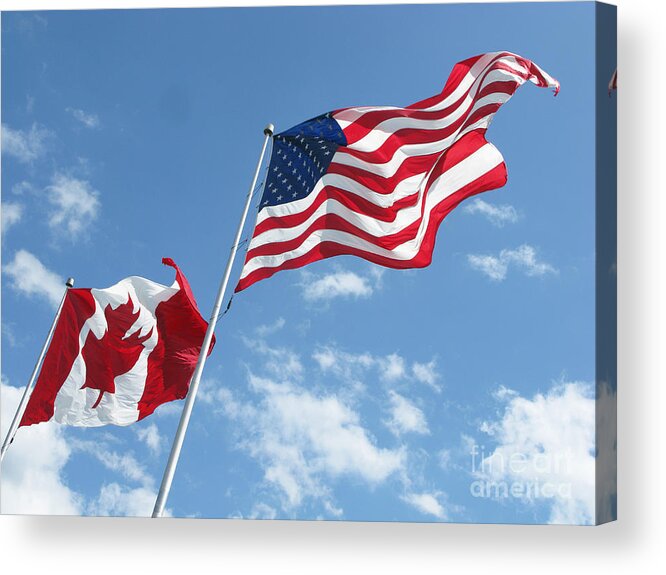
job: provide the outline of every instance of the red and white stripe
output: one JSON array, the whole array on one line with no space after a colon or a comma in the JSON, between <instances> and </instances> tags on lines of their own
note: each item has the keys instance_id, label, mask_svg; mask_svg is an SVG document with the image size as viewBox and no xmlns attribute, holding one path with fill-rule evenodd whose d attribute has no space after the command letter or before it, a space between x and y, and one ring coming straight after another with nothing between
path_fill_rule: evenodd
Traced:
<instances>
[{"instance_id":1,"label":"red and white stripe","mask_svg":"<svg viewBox=\"0 0 666 575\"><path fill-rule=\"evenodd\" d=\"M526 80L538 86L559 89L559 83L531 61L509 52L496 52L475 57L456 64L442 93L407 107L363 107L338 110L332 114L345 134L347 145L337 150L327 171L308 196L292 202L263 208L259 213L237 291L284 269L294 269L320 259L345 254L358 256L375 263L394 268L424 267L430 264L437 230L443 218L463 200L471 195L500 187L506 182L506 168L500 152L485 140L485 132L494 114Z\"/></svg>"}]
</instances>

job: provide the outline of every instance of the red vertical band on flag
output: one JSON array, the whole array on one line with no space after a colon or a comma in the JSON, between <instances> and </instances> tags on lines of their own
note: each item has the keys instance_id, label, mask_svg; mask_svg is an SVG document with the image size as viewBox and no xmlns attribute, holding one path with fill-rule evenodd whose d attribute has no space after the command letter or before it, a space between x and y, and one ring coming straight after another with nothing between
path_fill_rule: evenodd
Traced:
<instances>
[{"instance_id":1,"label":"red vertical band on flag","mask_svg":"<svg viewBox=\"0 0 666 575\"><path fill-rule=\"evenodd\" d=\"M159 336L158 344L148 358L148 373L143 395L138 405L140 419L150 415L160 404L177 399L182 399L187 395L190 380L195 368L208 324L201 316L188 281L171 258L163 258L162 262L176 270L176 280L181 288L174 296L158 305L155 311ZM215 344L214 336L207 354L210 354Z\"/></svg>"},{"instance_id":2,"label":"red vertical band on flag","mask_svg":"<svg viewBox=\"0 0 666 575\"><path fill-rule=\"evenodd\" d=\"M46 421L52 418L54 413L54 405L56 396L71 371L72 366L80 351L79 335L86 320L92 316L95 310L95 301L89 289L77 288L71 288L67 292L61 313L53 337L42 366L38 380L27 404L25 412L21 420L20 426L26 426Z\"/></svg>"}]
</instances>

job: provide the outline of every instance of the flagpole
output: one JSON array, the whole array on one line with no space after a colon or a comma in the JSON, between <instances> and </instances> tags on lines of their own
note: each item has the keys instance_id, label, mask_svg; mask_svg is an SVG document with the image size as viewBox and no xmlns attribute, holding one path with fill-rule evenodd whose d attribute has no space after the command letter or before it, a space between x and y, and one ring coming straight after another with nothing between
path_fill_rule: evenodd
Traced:
<instances>
[{"instance_id":1,"label":"flagpole","mask_svg":"<svg viewBox=\"0 0 666 575\"><path fill-rule=\"evenodd\" d=\"M22 397L0 451L0 462L2 462L7 451L15 436L26 408L34 386L36 378L62 311L68 290L74 286L74 279L70 277L66 282L66 288L57 310L52 324L28 383L25 389Z\"/></svg>"},{"instance_id":2,"label":"flagpole","mask_svg":"<svg viewBox=\"0 0 666 575\"><path fill-rule=\"evenodd\" d=\"M246 201L223 277L220 285L196 366L192 377L179 423L174 439L152 515L153 519L162 516L170 490L195 399L218 318L236 254L258 177L268 143L273 134L274 128L273 124L268 124L264 130L265 137L261 152L247 196Z\"/></svg>"}]
</instances>

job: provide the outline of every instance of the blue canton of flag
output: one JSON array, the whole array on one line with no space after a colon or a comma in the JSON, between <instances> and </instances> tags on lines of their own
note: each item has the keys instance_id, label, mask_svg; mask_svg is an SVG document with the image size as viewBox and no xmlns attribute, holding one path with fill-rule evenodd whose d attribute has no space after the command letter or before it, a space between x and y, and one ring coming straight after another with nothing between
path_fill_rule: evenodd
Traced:
<instances>
[{"instance_id":1,"label":"blue canton of flag","mask_svg":"<svg viewBox=\"0 0 666 575\"><path fill-rule=\"evenodd\" d=\"M260 208L277 205L301 199L309 194L326 171L337 149L347 143L339 124L328 113L302 123L273 137L273 151Z\"/></svg>"}]
</instances>

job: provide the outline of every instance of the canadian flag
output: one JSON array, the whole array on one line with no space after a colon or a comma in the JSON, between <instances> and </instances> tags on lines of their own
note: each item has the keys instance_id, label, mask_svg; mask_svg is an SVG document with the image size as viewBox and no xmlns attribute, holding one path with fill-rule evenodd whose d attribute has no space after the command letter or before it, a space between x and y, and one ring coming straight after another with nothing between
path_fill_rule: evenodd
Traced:
<instances>
[{"instance_id":1,"label":"canadian flag","mask_svg":"<svg viewBox=\"0 0 666 575\"><path fill-rule=\"evenodd\" d=\"M25 426L53 419L57 422L76 426L127 425L150 415L159 405L186 396L208 324L200 315L187 280L172 259L164 258L163 263L176 269L176 282L169 287L135 276L124 279L108 289L69 289L38 379L23 416L20 425Z\"/></svg>"}]
</instances>

